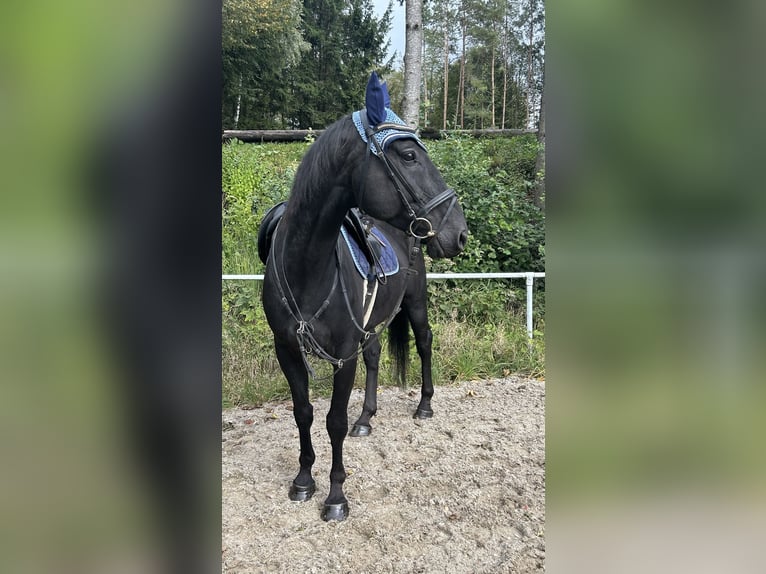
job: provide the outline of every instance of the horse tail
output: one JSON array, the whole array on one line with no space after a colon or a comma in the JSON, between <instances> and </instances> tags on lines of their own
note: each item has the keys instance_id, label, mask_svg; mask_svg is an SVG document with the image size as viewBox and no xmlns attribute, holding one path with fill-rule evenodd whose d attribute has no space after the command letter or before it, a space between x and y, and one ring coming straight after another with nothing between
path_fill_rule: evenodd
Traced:
<instances>
[{"instance_id":1,"label":"horse tail","mask_svg":"<svg viewBox=\"0 0 766 574\"><path fill-rule=\"evenodd\" d=\"M401 309L396 315L388 327L388 349L389 355L393 361L394 367L395 378L402 387L406 386L407 374L407 370L409 359L409 325L407 314Z\"/></svg>"}]
</instances>

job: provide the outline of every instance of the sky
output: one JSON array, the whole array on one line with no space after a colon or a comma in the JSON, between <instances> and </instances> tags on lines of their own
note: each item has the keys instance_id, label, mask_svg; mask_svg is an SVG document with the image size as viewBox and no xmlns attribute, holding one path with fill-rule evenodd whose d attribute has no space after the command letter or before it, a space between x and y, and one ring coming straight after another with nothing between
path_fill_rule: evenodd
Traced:
<instances>
[{"instance_id":1,"label":"sky","mask_svg":"<svg viewBox=\"0 0 766 574\"><path fill-rule=\"evenodd\" d=\"M394 63L395 67L399 66L404 55L405 41L405 11L404 4L400 5L399 0L392 0L393 7L392 14L392 28L388 35L391 42L387 56L390 57L395 51L397 54L397 58ZM373 0L375 12L378 17L382 16L388 6L390 0Z\"/></svg>"}]
</instances>

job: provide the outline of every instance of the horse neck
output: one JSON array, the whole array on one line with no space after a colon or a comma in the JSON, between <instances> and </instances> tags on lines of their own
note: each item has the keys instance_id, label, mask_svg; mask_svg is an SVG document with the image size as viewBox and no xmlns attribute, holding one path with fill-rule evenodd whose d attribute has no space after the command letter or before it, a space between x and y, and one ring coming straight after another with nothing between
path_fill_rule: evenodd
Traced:
<instances>
[{"instance_id":1,"label":"horse neck","mask_svg":"<svg viewBox=\"0 0 766 574\"><path fill-rule=\"evenodd\" d=\"M348 210L353 206L352 195L349 189L338 186L334 186L323 193L312 193L313 200L302 200L296 209L287 210L280 226L284 226L283 243L277 247L284 250L284 257L283 261L285 272L296 284L309 283L320 280L325 276L331 277L335 269L335 249L342 222Z\"/></svg>"}]
</instances>

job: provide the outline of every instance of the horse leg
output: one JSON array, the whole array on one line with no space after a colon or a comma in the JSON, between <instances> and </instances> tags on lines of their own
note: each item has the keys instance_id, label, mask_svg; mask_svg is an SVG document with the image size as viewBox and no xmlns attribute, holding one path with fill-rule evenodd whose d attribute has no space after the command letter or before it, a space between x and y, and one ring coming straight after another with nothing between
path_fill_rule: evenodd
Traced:
<instances>
[{"instance_id":1,"label":"horse leg","mask_svg":"<svg viewBox=\"0 0 766 574\"><path fill-rule=\"evenodd\" d=\"M364 361L366 368L365 395L362 412L358 420L354 424L348 436L357 437L366 436L370 434L372 429L370 422L371 417L376 414L377 406L377 395L379 362L381 351L381 346L377 336L374 336L368 343L363 353Z\"/></svg>"},{"instance_id":2,"label":"horse leg","mask_svg":"<svg viewBox=\"0 0 766 574\"><path fill-rule=\"evenodd\" d=\"M276 344L275 349L280 366L288 381L292 397L294 418L299 432L300 450L299 461L300 469L289 490L289 499L295 501L305 501L310 499L315 491L315 482L312 477L311 470L315 460L315 455L312 445L310 430L313 420L313 407L309 400L308 385L308 375L299 351L286 345Z\"/></svg>"},{"instance_id":3,"label":"horse leg","mask_svg":"<svg viewBox=\"0 0 766 574\"><path fill-rule=\"evenodd\" d=\"M416 348L421 361L421 376L422 382L420 402L412 418L424 419L432 417L431 399L434 393L432 378L432 347L433 335L428 321L427 312L425 304L408 304L406 308L415 338Z\"/></svg>"},{"instance_id":4,"label":"horse leg","mask_svg":"<svg viewBox=\"0 0 766 574\"><path fill-rule=\"evenodd\" d=\"M336 520L341 521L348 517L348 503L343 491L343 484L346 478L346 474L343 462L343 443L348 430L348 418L347 411L349 399L353 385L357 360L355 356L346 362L344 366L335 372L331 405L326 420L327 430L330 438L332 450L332 463L330 475L330 492L325 502L321 517L325 521Z\"/></svg>"}]
</instances>

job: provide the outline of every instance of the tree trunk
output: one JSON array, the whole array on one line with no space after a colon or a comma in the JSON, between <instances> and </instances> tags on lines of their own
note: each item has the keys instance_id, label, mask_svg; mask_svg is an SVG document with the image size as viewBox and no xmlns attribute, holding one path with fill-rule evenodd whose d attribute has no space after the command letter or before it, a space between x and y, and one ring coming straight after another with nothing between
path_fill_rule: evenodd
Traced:
<instances>
[{"instance_id":1,"label":"tree trunk","mask_svg":"<svg viewBox=\"0 0 766 574\"><path fill-rule=\"evenodd\" d=\"M528 128L532 128L531 119L530 121L534 98L533 75L533 40L534 18L535 0L530 0L529 18L528 43L529 41L527 56L527 99L526 124Z\"/></svg>"},{"instance_id":2,"label":"tree trunk","mask_svg":"<svg viewBox=\"0 0 766 574\"><path fill-rule=\"evenodd\" d=\"M429 127L429 107L430 99L428 89L428 77L430 69L430 65L426 71L422 73L422 83L423 87L422 91L423 115L423 127ZM423 33L423 43L421 47L421 54L426 55L425 35Z\"/></svg>"},{"instance_id":3,"label":"tree trunk","mask_svg":"<svg viewBox=\"0 0 766 574\"><path fill-rule=\"evenodd\" d=\"M545 97L545 75L543 71L543 79L541 95L537 140L538 138L539 147L536 160L535 169L536 184L533 191L533 199L534 203L537 207L542 208L543 203L542 199L545 192Z\"/></svg>"},{"instance_id":4,"label":"tree trunk","mask_svg":"<svg viewBox=\"0 0 766 574\"><path fill-rule=\"evenodd\" d=\"M505 129L506 123L506 117L507 95L507 67L508 67L506 59L504 57L503 68L503 87L502 104L502 108L501 129Z\"/></svg>"},{"instance_id":5,"label":"tree trunk","mask_svg":"<svg viewBox=\"0 0 766 574\"><path fill-rule=\"evenodd\" d=\"M222 135L222 142L236 139L243 142L252 143L275 142L290 142L305 141L318 138L324 133L324 129L316 130L298 129L294 130L223 130ZM538 133L534 130L522 129L475 129L471 130L445 130L449 134L455 134L468 135L474 137L514 137ZM443 136L442 132L433 128L420 131L420 139L439 139ZM178 134L162 134L175 138Z\"/></svg>"},{"instance_id":6,"label":"tree trunk","mask_svg":"<svg viewBox=\"0 0 766 574\"><path fill-rule=\"evenodd\" d=\"M495 107L495 48L493 45L491 52L491 124L490 128L496 128Z\"/></svg>"},{"instance_id":7,"label":"tree trunk","mask_svg":"<svg viewBox=\"0 0 766 574\"><path fill-rule=\"evenodd\" d=\"M234 129L237 129L239 121L240 116L242 93L242 87L243 81L242 74L239 75L236 103L236 106L234 120Z\"/></svg>"},{"instance_id":8,"label":"tree trunk","mask_svg":"<svg viewBox=\"0 0 766 574\"><path fill-rule=\"evenodd\" d=\"M506 119L507 93L508 77L508 61L509 43L508 24L507 3L504 9L503 45L502 50L503 72L503 85L502 106L501 129L505 129Z\"/></svg>"},{"instance_id":9,"label":"tree trunk","mask_svg":"<svg viewBox=\"0 0 766 574\"><path fill-rule=\"evenodd\" d=\"M523 61L520 57L518 63L518 68L515 75L516 86L518 87L513 97L514 105L514 123L518 123L522 109L520 107L523 103L521 100L523 93L521 89L523 77L522 72ZM527 127L525 122L524 126Z\"/></svg>"},{"instance_id":10,"label":"tree trunk","mask_svg":"<svg viewBox=\"0 0 766 574\"><path fill-rule=\"evenodd\" d=\"M419 116L422 69L422 47L423 41L422 16L423 0L406 0L406 10L405 14L406 26L404 66L404 98L402 118L407 124L417 128Z\"/></svg>"},{"instance_id":11,"label":"tree trunk","mask_svg":"<svg viewBox=\"0 0 766 574\"><path fill-rule=\"evenodd\" d=\"M465 87L465 75L466 53L466 27L465 8L463 3L461 6L461 37L462 41L461 54L460 75L459 80L457 103L459 114L459 122L460 130L464 128Z\"/></svg>"},{"instance_id":12,"label":"tree trunk","mask_svg":"<svg viewBox=\"0 0 766 574\"><path fill-rule=\"evenodd\" d=\"M444 38L444 75L443 98L443 130L447 130L448 91L449 83L449 40L448 25L445 21Z\"/></svg>"}]
</instances>

